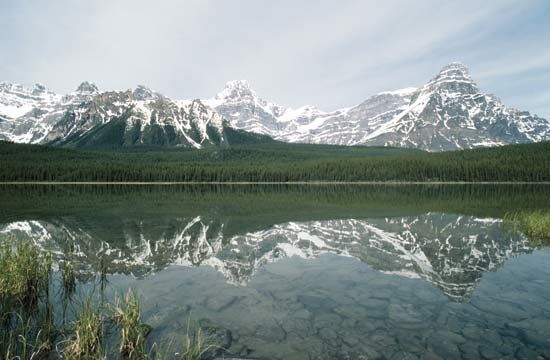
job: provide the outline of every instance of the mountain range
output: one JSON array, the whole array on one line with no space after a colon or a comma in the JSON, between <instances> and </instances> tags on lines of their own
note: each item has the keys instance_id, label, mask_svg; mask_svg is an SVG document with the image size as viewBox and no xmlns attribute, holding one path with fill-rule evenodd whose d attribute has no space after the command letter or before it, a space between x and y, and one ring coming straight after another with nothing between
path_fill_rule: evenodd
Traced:
<instances>
[{"instance_id":1,"label":"mountain range","mask_svg":"<svg viewBox=\"0 0 550 360\"><path fill-rule=\"evenodd\" d=\"M381 272L412 278L422 278L439 288L451 299L461 301L470 296L484 272L497 269L511 257L532 251L522 234L503 230L502 221L497 219L439 213L426 213L421 215L389 218L343 219L281 223L266 229L227 236L227 224L217 219L199 215L188 218L174 218L165 221L160 232L148 228L148 220L122 221L116 235L109 240L86 221L79 221L69 217L46 221L18 221L0 225L0 239L27 239L53 254L57 261L69 257L76 261L83 276L96 272L99 263L109 273L123 273L144 276L170 265L191 266L207 265L222 273L228 283L246 285L259 270L269 263L293 256L310 260L326 253L356 258ZM69 254L65 249L72 249Z\"/></svg>"},{"instance_id":2,"label":"mountain range","mask_svg":"<svg viewBox=\"0 0 550 360\"><path fill-rule=\"evenodd\" d=\"M40 84L30 87L4 82L0 84L0 140L24 143L45 144L70 147L90 147L173 146L196 148L262 141L269 137L279 141L323 144L385 146L416 148L432 151L440 151L550 140L550 122L529 112L508 108L494 95L482 93L462 63L451 63L425 84L419 87L379 93L352 107L326 112L312 106L306 106L295 109L275 104L262 98L243 80L227 82L224 90L211 99L199 100L173 100L144 86L124 91L100 91L94 83L84 82L72 93L65 95L56 94Z\"/></svg>"},{"instance_id":3,"label":"mountain range","mask_svg":"<svg viewBox=\"0 0 550 360\"><path fill-rule=\"evenodd\" d=\"M140 85L132 91L114 91L100 92L95 84L83 82L74 92L63 96L52 93L39 83L32 88L6 83L0 84L0 133L5 139L15 142L64 145L85 146L161 145L178 145L199 148L206 144L220 144L224 142L224 127L222 118L215 112L205 106L199 101L173 101Z\"/></svg>"}]
</instances>

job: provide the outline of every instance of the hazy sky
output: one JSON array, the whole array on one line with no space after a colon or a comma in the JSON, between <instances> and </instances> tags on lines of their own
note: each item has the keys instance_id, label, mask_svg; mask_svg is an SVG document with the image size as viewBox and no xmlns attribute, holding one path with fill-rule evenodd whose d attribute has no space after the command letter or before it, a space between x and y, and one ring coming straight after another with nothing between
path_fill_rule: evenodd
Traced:
<instances>
[{"instance_id":1,"label":"hazy sky","mask_svg":"<svg viewBox=\"0 0 550 360\"><path fill-rule=\"evenodd\" d=\"M378 92L422 84L435 75L441 67L452 61L462 61L467 65L483 91L497 94L507 104L550 118L550 1L492 1L443 1L439 0L395 1L295 1L228 0L166 1L111 0L107 1L50 1L0 0L0 80L31 84L40 81L56 92L72 92L82 80L95 81L101 89L124 89L144 84L168 96L176 98L209 98L222 89L227 80L247 79L261 96L283 105L296 106L311 104L326 110L353 105Z\"/></svg>"}]
</instances>

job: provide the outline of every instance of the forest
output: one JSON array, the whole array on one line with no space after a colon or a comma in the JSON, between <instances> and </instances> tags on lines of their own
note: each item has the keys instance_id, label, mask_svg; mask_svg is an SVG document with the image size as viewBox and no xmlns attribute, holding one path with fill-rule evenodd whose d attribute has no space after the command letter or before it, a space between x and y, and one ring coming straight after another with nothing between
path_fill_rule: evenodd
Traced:
<instances>
[{"instance_id":1,"label":"forest","mask_svg":"<svg viewBox=\"0 0 550 360\"><path fill-rule=\"evenodd\" d=\"M251 182L511 182L550 182L550 142L502 146L498 147L435 153L409 149L355 146L351 147L326 145L274 143L205 148L198 151L180 148L148 148L121 150L78 150L36 145L31 145L0 142L0 182Z\"/></svg>"}]
</instances>

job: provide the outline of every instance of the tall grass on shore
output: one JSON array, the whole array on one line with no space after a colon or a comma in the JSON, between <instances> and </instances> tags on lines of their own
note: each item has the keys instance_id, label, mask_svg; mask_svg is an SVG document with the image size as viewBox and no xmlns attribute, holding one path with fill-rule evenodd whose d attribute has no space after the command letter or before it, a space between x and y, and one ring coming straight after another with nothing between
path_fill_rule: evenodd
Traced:
<instances>
[{"instance_id":1,"label":"tall grass on shore","mask_svg":"<svg viewBox=\"0 0 550 360\"><path fill-rule=\"evenodd\" d=\"M72 297L76 289L76 272L73 264L67 261L61 262L59 267L60 285L63 291L62 300L76 305L77 313L69 325L65 325L65 312L62 324L57 324L54 317L55 312L50 295L50 286L54 285L52 278L52 258L30 242L0 243L0 360L65 359L88 360L99 360L115 358L142 360L180 359L185 360L199 360L212 357L216 349L211 340L201 329L191 329L189 321L183 342L183 351L178 353L171 352L169 348L162 349L155 343L148 347L145 340L151 329L142 322L140 299L131 290L122 298L117 298L114 305L98 306L91 296L82 302L76 302ZM113 335L106 331L109 325L114 325L118 330L119 336L115 336L113 346L118 343L118 351L107 347L106 337ZM102 285L107 284L106 277L99 280Z\"/></svg>"},{"instance_id":2,"label":"tall grass on shore","mask_svg":"<svg viewBox=\"0 0 550 360\"><path fill-rule=\"evenodd\" d=\"M120 333L120 343L119 350L122 355L132 359L142 359L147 357L147 352L145 349L145 339L149 332L149 328L141 321L141 307L139 299L130 289L124 298L117 298L112 309L112 319L114 323L118 328Z\"/></svg>"},{"instance_id":3,"label":"tall grass on shore","mask_svg":"<svg viewBox=\"0 0 550 360\"><path fill-rule=\"evenodd\" d=\"M76 272L72 263L66 260L60 263L59 270L61 274L61 280L62 284L63 294L65 298L70 299L73 295L76 289Z\"/></svg>"},{"instance_id":4,"label":"tall grass on shore","mask_svg":"<svg viewBox=\"0 0 550 360\"><path fill-rule=\"evenodd\" d=\"M52 261L51 256L40 252L39 249L28 242L18 242L14 245L5 243L0 245L0 298L2 306L7 306L8 308L2 310L13 310L12 306L18 306L26 310L30 310L48 297L50 280L52 269Z\"/></svg>"},{"instance_id":5,"label":"tall grass on shore","mask_svg":"<svg viewBox=\"0 0 550 360\"><path fill-rule=\"evenodd\" d=\"M504 218L504 223L525 234L534 245L550 245L550 212L546 211L534 211L530 212L525 212L506 214Z\"/></svg>"},{"instance_id":6,"label":"tall grass on shore","mask_svg":"<svg viewBox=\"0 0 550 360\"><path fill-rule=\"evenodd\" d=\"M18 358L25 359L46 357L53 350L55 340L58 335L54 322L53 313L53 308L49 301L49 289L52 270L52 260L50 255L41 253L31 242L18 242L14 245L6 243L0 244L0 353L6 359Z\"/></svg>"},{"instance_id":7,"label":"tall grass on shore","mask_svg":"<svg viewBox=\"0 0 550 360\"><path fill-rule=\"evenodd\" d=\"M198 360L203 359L214 353L219 347L213 344L211 338L202 331L201 327L192 329L190 320L188 320L186 332L183 339L184 343L184 350L180 358L182 360Z\"/></svg>"},{"instance_id":8,"label":"tall grass on shore","mask_svg":"<svg viewBox=\"0 0 550 360\"><path fill-rule=\"evenodd\" d=\"M87 299L84 303L75 321L71 333L68 338L64 343L63 350L64 354L67 359L85 360L106 359L106 352L103 346L104 342L103 339L104 335L103 326L103 317L99 310L93 305L91 300Z\"/></svg>"}]
</instances>

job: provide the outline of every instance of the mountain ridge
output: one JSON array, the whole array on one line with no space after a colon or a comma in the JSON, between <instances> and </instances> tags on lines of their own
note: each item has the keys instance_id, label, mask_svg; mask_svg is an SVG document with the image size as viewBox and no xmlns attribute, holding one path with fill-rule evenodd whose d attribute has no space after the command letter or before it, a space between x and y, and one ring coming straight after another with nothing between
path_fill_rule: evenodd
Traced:
<instances>
[{"instance_id":1,"label":"mountain ridge","mask_svg":"<svg viewBox=\"0 0 550 360\"><path fill-rule=\"evenodd\" d=\"M200 100L182 101L174 101L142 85L123 91L102 91L93 83L84 80L73 93L61 96L44 89L41 96L32 96L33 92L20 85L3 83L0 87L0 110L3 114L3 119L0 123L0 137L14 142L56 145L74 147L104 147L167 145L199 148L209 145L225 145L224 131L225 123L217 113L203 104Z\"/></svg>"},{"instance_id":2,"label":"mountain ridge","mask_svg":"<svg viewBox=\"0 0 550 360\"><path fill-rule=\"evenodd\" d=\"M205 102L214 108L235 127L263 133L281 141L344 145L368 145L410 147L433 151L440 151L550 140L550 121L527 112L506 107L495 95L481 93L465 65L459 62L454 62L444 67L433 79L420 87L381 92L370 97L357 105L326 112L310 106L293 109L274 104L261 98L245 83L249 90L245 97L238 98L234 96L226 100L220 94L239 94L231 89L236 86L242 87L243 81L228 82L225 89L214 98Z\"/></svg>"},{"instance_id":3,"label":"mountain ridge","mask_svg":"<svg viewBox=\"0 0 550 360\"><path fill-rule=\"evenodd\" d=\"M310 105L294 108L279 105L260 97L246 80L229 81L223 90L211 99L179 100L171 99L142 85L123 91L101 91L93 82L84 81L71 93L64 95L55 94L40 83L30 87L4 82L0 83L0 139L15 142L77 147L179 146L192 148L225 145L224 129L229 127L249 133L258 133L283 142L342 145L392 146L437 151L464 149L550 140L550 121L527 112L506 107L495 95L481 93L465 65L459 62L453 62L442 69L436 76L420 87L381 92L371 96L357 105L332 111L324 111Z\"/></svg>"}]
</instances>

